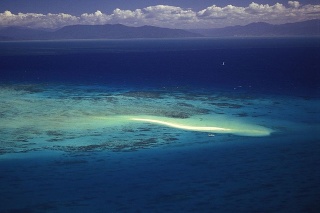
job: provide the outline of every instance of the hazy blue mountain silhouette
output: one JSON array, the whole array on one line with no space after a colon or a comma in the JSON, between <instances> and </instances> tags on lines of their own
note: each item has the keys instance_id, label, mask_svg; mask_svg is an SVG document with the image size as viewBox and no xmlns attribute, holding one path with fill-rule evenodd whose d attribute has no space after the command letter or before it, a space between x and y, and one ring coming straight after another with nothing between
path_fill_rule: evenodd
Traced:
<instances>
[{"instance_id":1,"label":"hazy blue mountain silhouette","mask_svg":"<svg viewBox=\"0 0 320 213\"><path fill-rule=\"evenodd\" d=\"M263 22L253 23L243 26L232 26L223 28L207 29L199 29L187 30L163 28L151 26L131 27L119 24L93 25L76 25L66 26L58 30L38 29L32 29L20 27L7 27L0 29L0 40L48 40L71 39L119 39L142 38L176 38L199 37L239 37L262 36L268 37L269 36L320 36L320 19L291 23L276 25L269 24Z\"/></svg>"},{"instance_id":2,"label":"hazy blue mountain silhouette","mask_svg":"<svg viewBox=\"0 0 320 213\"><path fill-rule=\"evenodd\" d=\"M310 20L301 22L282 24L278 25L274 25L262 22L253 23L243 26L233 26L221 28L208 29L204 29L190 30L193 32L199 33L205 36L212 37L234 37L239 36L237 37L258 36L320 36L320 19L315 20Z\"/></svg>"},{"instance_id":3,"label":"hazy blue mountain silhouette","mask_svg":"<svg viewBox=\"0 0 320 213\"><path fill-rule=\"evenodd\" d=\"M15 40L32 40L36 39L43 40L53 39L51 40L64 39L116 39L139 38L172 38L195 37L201 37L201 35L196 33L190 32L185 30L164 28L149 26L133 27L129 27L124 25L118 24L113 25L109 24L104 25L75 25L67 26L52 32L50 32L43 30L32 29L17 27L11 27L0 29L0 39Z\"/></svg>"}]
</instances>

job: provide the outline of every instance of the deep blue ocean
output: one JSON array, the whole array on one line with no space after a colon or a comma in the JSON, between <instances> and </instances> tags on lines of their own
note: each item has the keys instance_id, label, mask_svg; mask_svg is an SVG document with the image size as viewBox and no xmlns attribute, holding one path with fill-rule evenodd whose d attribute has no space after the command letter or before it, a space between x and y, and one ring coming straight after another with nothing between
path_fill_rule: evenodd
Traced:
<instances>
[{"instance_id":1,"label":"deep blue ocean","mask_svg":"<svg viewBox=\"0 0 320 213\"><path fill-rule=\"evenodd\" d=\"M320 42L320 38L232 38L220 39L202 38L198 39L151 39L0 42L0 213L77 212L291 212L320 212Z\"/></svg>"}]
</instances>

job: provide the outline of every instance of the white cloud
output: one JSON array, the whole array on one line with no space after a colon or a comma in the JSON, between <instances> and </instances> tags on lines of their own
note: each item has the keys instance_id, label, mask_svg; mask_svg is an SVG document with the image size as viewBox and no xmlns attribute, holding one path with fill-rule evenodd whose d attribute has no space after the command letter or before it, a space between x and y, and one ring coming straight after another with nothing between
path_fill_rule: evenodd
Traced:
<instances>
[{"instance_id":1,"label":"white cloud","mask_svg":"<svg viewBox=\"0 0 320 213\"><path fill-rule=\"evenodd\" d=\"M301 5L300 4L298 1L288 1L288 4L290 7L297 8Z\"/></svg>"},{"instance_id":2,"label":"white cloud","mask_svg":"<svg viewBox=\"0 0 320 213\"><path fill-rule=\"evenodd\" d=\"M286 10L286 9L282 4L278 3L277 3L274 5L270 6L267 4L264 5L262 4L259 5L259 4L252 2L249 6L245 8L245 11L250 15L266 15L274 13L278 13L280 14Z\"/></svg>"},{"instance_id":3,"label":"white cloud","mask_svg":"<svg viewBox=\"0 0 320 213\"><path fill-rule=\"evenodd\" d=\"M138 26L143 25L145 16L141 9L137 9L133 11L129 10L122 10L118 8L113 11L113 12L110 16L110 22L108 23L117 23L132 26Z\"/></svg>"},{"instance_id":4,"label":"white cloud","mask_svg":"<svg viewBox=\"0 0 320 213\"><path fill-rule=\"evenodd\" d=\"M175 28L183 28L187 27L191 24L196 24L198 21L197 17L195 12L190 9L185 9L178 7L171 6L165 5L159 5L155 6L152 6L144 8L143 11L145 17L144 21L148 24L156 26L168 27Z\"/></svg>"},{"instance_id":5,"label":"white cloud","mask_svg":"<svg viewBox=\"0 0 320 213\"><path fill-rule=\"evenodd\" d=\"M122 10L118 8L114 10L112 16L113 14L113 18L118 20L122 20L135 18L138 19L143 17L143 14L140 9L135 10L137 11L126 10Z\"/></svg>"},{"instance_id":6,"label":"white cloud","mask_svg":"<svg viewBox=\"0 0 320 213\"><path fill-rule=\"evenodd\" d=\"M46 15L34 13L18 13L17 15L13 14L9 11L5 11L4 13L0 13L0 26L21 26L33 28L56 28L61 26L70 25L78 23L79 18L71 15L62 13L56 14L52 14L50 13Z\"/></svg>"},{"instance_id":7,"label":"white cloud","mask_svg":"<svg viewBox=\"0 0 320 213\"><path fill-rule=\"evenodd\" d=\"M235 25L244 25L249 23L262 21L270 23L277 24L320 18L320 5L302 5L297 1L288 1L288 4L284 5L279 3L273 5L265 4L258 4L253 2L246 7L240 7L232 5L221 7L213 5L199 11L195 11L175 6L163 5L150 6L145 8L133 10L122 10L118 8L114 10L111 14L106 14L98 10L94 13L85 13L79 16L75 16L68 14L61 13L57 14L50 14L22 13L14 14L9 11L0 12L0 26L22 26L34 28L59 28L67 25L80 24L97 24L118 23L133 26L149 25L174 28L208 28L221 27Z\"/></svg>"},{"instance_id":8,"label":"white cloud","mask_svg":"<svg viewBox=\"0 0 320 213\"><path fill-rule=\"evenodd\" d=\"M110 16L107 15L102 13L102 12L98 10L94 13L89 14L87 13L82 14L78 20L78 23L76 24L84 24L93 25L104 24L110 21Z\"/></svg>"},{"instance_id":9,"label":"white cloud","mask_svg":"<svg viewBox=\"0 0 320 213\"><path fill-rule=\"evenodd\" d=\"M320 5L307 5L301 6L298 1L288 1L288 6L278 3L273 5L265 4L258 4L253 2L246 7L238 7L230 5L223 7L218 7L214 5L198 12L198 16L202 21L199 23L203 23L203 20L206 20L206 25L213 27L220 27L232 25L244 25L253 22L266 22L274 24L280 24L290 22L302 21L312 19L320 18Z\"/></svg>"}]
</instances>

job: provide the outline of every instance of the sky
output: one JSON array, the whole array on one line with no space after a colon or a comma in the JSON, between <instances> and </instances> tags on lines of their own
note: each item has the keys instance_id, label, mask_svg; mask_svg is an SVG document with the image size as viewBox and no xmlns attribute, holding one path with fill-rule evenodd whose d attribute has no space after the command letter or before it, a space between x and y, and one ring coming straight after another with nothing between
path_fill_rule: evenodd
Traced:
<instances>
[{"instance_id":1,"label":"sky","mask_svg":"<svg viewBox=\"0 0 320 213\"><path fill-rule=\"evenodd\" d=\"M54 29L69 25L82 24L123 24L129 26L140 26L147 25L172 28L188 29L205 28L218 28L227 26L244 25L254 22L265 22L273 24L278 24L308 20L313 19L320 19L320 0L303 0L298 1L276 0L168 0L53 0L0 0L0 27L17 26L32 28L49 28Z\"/></svg>"}]
</instances>

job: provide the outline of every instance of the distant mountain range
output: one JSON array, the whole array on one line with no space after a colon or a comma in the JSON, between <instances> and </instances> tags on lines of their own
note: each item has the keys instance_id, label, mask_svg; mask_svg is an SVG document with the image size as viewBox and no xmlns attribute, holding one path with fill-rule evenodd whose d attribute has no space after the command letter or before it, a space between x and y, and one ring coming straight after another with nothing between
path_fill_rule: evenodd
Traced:
<instances>
[{"instance_id":1,"label":"distant mountain range","mask_svg":"<svg viewBox=\"0 0 320 213\"><path fill-rule=\"evenodd\" d=\"M73 25L64 27L55 31L49 31L44 29L40 30L36 29L31 29L15 27L9 27L0 29L0 40L51 40L74 39L119 39L142 38L174 38L197 37L201 37L202 35L184 30L155 27L151 26L131 27L119 24L111 25L110 23L105 25Z\"/></svg>"},{"instance_id":2,"label":"distant mountain range","mask_svg":"<svg viewBox=\"0 0 320 213\"><path fill-rule=\"evenodd\" d=\"M244 26L233 26L221 28L209 29L203 29L189 30L192 32L198 33L204 36L209 37L248 37L263 36L268 37L291 36L320 36L320 18L315 20L310 20L301 22L282 24L278 25L274 25L262 22L254 23L249 24Z\"/></svg>"},{"instance_id":3,"label":"distant mountain range","mask_svg":"<svg viewBox=\"0 0 320 213\"><path fill-rule=\"evenodd\" d=\"M67 26L57 30L39 29L33 29L17 27L10 27L0 28L0 40L51 40L74 39L120 39L143 38L176 38L199 37L241 37L264 36L268 37L287 36L320 36L320 19L301 22L276 25L274 25L262 22L254 23L243 26L236 26L212 29L199 29L187 30L163 28L150 26L134 27L125 26L120 24L110 25L112 24L100 25L77 25Z\"/></svg>"}]
</instances>

